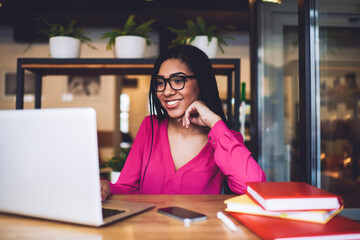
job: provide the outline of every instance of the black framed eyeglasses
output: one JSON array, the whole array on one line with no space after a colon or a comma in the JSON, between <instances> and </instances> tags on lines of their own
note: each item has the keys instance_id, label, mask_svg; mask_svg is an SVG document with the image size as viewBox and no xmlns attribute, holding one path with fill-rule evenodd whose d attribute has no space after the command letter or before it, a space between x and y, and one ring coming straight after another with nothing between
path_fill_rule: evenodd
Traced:
<instances>
[{"instance_id":1,"label":"black framed eyeglasses","mask_svg":"<svg viewBox=\"0 0 360 240\"><path fill-rule=\"evenodd\" d=\"M155 84L155 90L158 92L163 92L166 88L166 83L168 82L171 88L176 91L181 90L184 88L186 79L189 78L195 78L195 75L188 76L180 75L178 76L172 76L169 78L157 77Z\"/></svg>"}]
</instances>

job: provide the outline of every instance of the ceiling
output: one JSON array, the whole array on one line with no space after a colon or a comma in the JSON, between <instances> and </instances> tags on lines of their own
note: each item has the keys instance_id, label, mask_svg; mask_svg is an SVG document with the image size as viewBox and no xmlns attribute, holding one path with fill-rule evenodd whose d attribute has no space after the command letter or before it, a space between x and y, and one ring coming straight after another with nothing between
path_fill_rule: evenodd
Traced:
<instances>
[{"instance_id":1,"label":"ceiling","mask_svg":"<svg viewBox=\"0 0 360 240\"><path fill-rule=\"evenodd\" d=\"M84 10L107 10L111 9L116 10L137 10L141 9L146 10L150 8L165 8L178 10L185 9L210 10L242 10L248 8L248 0L97 0L60 0L62 1L54 0L1 0L4 9L32 10L35 9L52 11L55 10L67 10L71 9Z\"/></svg>"},{"instance_id":2,"label":"ceiling","mask_svg":"<svg viewBox=\"0 0 360 240\"><path fill-rule=\"evenodd\" d=\"M51 22L58 22L63 24L67 24L73 19L77 19L77 26L88 27L121 27L127 17L131 14L135 14L137 22L154 18L158 20L154 25L155 29L160 31L167 26L171 26L175 27L184 26L184 22L188 19L193 19L197 16L201 16L205 19L207 23L215 23L220 26L224 26L230 24L234 25L240 30L249 30L249 0L144 0L0 0L2 7L0 7L0 25L10 25L24 32L32 32L36 27L36 18L42 17Z\"/></svg>"},{"instance_id":3,"label":"ceiling","mask_svg":"<svg viewBox=\"0 0 360 240\"><path fill-rule=\"evenodd\" d=\"M0 9L0 26L14 26L14 40L20 42L33 41L32 33L38 29L36 18L42 17L51 22L55 22L67 24L73 19L77 19L77 25L83 27L121 27L127 17L131 14L136 14L135 20L139 22L155 18L157 20L154 26L155 30L161 33L165 32L167 26L180 27L184 26L186 20L193 19L197 16L202 16L209 25L215 23L220 26L224 26L229 24L234 25L241 31L248 31L250 26L249 0L0 0L2 6Z\"/></svg>"}]
</instances>

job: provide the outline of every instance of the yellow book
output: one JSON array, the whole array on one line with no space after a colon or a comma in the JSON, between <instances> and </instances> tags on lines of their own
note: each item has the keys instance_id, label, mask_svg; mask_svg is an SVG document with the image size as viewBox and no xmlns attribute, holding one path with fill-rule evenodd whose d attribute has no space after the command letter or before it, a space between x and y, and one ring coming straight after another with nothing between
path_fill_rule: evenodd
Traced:
<instances>
[{"instance_id":1,"label":"yellow book","mask_svg":"<svg viewBox=\"0 0 360 240\"><path fill-rule=\"evenodd\" d=\"M319 210L285 211L269 211L265 210L252 200L248 195L244 194L244 195L237 196L226 200L224 202L227 206L226 211L244 213L258 215L273 217L289 219L303 221L319 223L324 224L326 223L343 209L343 205L339 209L331 210Z\"/></svg>"}]
</instances>

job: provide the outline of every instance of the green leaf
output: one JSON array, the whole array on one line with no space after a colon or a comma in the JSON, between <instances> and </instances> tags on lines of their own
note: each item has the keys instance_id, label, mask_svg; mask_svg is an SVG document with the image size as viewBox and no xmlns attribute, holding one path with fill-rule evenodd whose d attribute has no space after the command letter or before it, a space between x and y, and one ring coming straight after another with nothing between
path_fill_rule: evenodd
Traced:
<instances>
[{"instance_id":1,"label":"green leaf","mask_svg":"<svg viewBox=\"0 0 360 240\"><path fill-rule=\"evenodd\" d=\"M204 19L201 17L197 17L196 19L199 30L201 33L205 33L206 29L206 25Z\"/></svg>"},{"instance_id":2,"label":"green leaf","mask_svg":"<svg viewBox=\"0 0 360 240\"><path fill-rule=\"evenodd\" d=\"M104 167L108 167L112 168L113 171L121 171L124 166L125 163L130 150L130 148L121 148L119 153L114 156L110 159L104 163Z\"/></svg>"},{"instance_id":3,"label":"green leaf","mask_svg":"<svg viewBox=\"0 0 360 240\"><path fill-rule=\"evenodd\" d=\"M37 39L29 44L27 48L23 51L25 52L36 42L37 42L43 39L48 39L55 36L67 36L76 38L85 43L92 49L96 49L96 47L95 47L90 44L91 40L86 34L82 28L76 27L75 28L76 22L74 18L66 28L62 24L49 22L46 19L42 18L37 18L36 21L38 21L44 25L44 28L38 30L38 31L34 32L34 34L39 34L43 36L42 38Z\"/></svg>"},{"instance_id":4,"label":"green leaf","mask_svg":"<svg viewBox=\"0 0 360 240\"><path fill-rule=\"evenodd\" d=\"M109 39L106 47L107 50L111 50L114 45L115 45L115 41L116 37L126 35L131 35L143 37L147 40L146 41L147 45L151 45L150 36L148 33L152 31L152 27L150 26L156 21L155 18L137 25L135 21L134 22L135 16L136 15L130 15L125 22L125 23L122 28L123 29L114 29L110 31L103 34L101 38L101 39L105 39L107 38Z\"/></svg>"},{"instance_id":5,"label":"green leaf","mask_svg":"<svg viewBox=\"0 0 360 240\"><path fill-rule=\"evenodd\" d=\"M185 21L186 28L181 29L177 29L170 27L166 28L177 36L172 40L172 41L170 46L174 46L180 44L189 44L193 42L196 36L203 35L207 36L209 42L211 41L212 37L216 37L218 40L218 46L222 53L224 51L223 46L227 46L225 39L229 39L233 40L236 38L225 36L223 35L227 32L224 30L235 30L236 28L235 26L231 25L226 26L225 28L221 28L217 26L213 25L207 26L205 21L202 17L198 16L195 19L195 23L193 20L189 20Z\"/></svg>"}]
</instances>

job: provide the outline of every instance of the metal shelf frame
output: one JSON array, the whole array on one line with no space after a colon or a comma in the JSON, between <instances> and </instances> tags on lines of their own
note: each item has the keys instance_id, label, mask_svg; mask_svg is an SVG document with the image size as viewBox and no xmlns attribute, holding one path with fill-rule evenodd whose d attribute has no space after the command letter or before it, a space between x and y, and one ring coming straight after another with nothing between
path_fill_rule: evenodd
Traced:
<instances>
[{"instance_id":1,"label":"metal shelf frame","mask_svg":"<svg viewBox=\"0 0 360 240\"><path fill-rule=\"evenodd\" d=\"M17 62L16 105L16 109L23 109L24 105L24 76L25 71L29 71L35 74L36 79L35 88L35 109L41 108L42 80L42 76L55 75L151 75L155 60L142 58L138 59L86 58L63 59L43 58L18 58ZM214 71L216 75L225 75L227 78L227 107L228 125L233 129L239 131L240 125L239 117L240 97L240 59L236 58L222 59L210 59L213 66ZM234 98L234 107L232 107L232 98Z\"/></svg>"}]
</instances>

